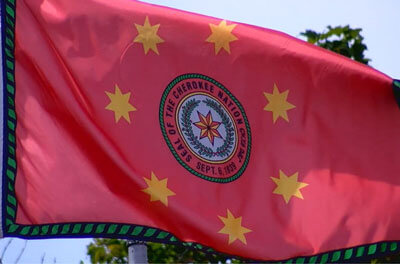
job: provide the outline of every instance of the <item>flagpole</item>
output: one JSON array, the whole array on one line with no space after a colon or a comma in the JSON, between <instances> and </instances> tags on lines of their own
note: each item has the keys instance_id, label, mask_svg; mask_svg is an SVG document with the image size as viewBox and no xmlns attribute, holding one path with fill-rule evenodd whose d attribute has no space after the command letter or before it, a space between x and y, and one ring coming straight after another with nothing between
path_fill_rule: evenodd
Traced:
<instances>
[{"instance_id":1,"label":"flagpole","mask_svg":"<svg viewBox=\"0 0 400 265\"><path fill-rule=\"evenodd\" d=\"M146 264L148 263L147 254L147 246L145 242L144 241L132 240L128 240L128 263L131 264Z\"/></svg>"}]
</instances>

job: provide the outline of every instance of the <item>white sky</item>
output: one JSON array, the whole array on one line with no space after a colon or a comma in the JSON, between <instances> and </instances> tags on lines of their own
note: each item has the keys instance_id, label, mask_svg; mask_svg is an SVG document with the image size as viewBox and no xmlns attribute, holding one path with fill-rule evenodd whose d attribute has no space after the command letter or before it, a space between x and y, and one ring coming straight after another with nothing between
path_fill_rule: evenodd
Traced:
<instances>
[{"instance_id":1,"label":"white sky","mask_svg":"<svg viewBox=\"0 0 400 265\"><path fill-rule=\"evenodd\" d=\"M392 77L400 79L400 28L398 20L398 12L400 8L400 1L392 0L383 0L379 1L373 0L337 0L333 1L323 0L310 0L306 1L290 0L270 1L264 0L170 0L146 0L146 2L168 6L188 11L273 29L284 32L299 38L299 33L307 29L322 31L328 25L336 26L348 24L352 27L359 27L363 29L362 34L368 47L366 57L372 59L370 65ZM70 239L56 240L29 240L19 263L40 263L42 256L46 252L44 263L77 263L81 260L88 264L89 260L86 256L86 245L91 241L87 239ZM3 259L3 263L14 263L25 243L25 240L15 239L10 245ZM5 246L9 239L1 239L0 244L0 256Z\"/></svg>"}]
</instances>

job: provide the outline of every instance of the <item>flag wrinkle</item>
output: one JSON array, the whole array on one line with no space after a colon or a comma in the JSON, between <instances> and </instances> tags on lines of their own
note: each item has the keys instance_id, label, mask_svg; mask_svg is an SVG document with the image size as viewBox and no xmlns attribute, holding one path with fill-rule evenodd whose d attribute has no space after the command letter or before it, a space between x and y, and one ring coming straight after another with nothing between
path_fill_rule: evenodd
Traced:
<instances>
[{"instance_id":1,"label":"flag wrinkle","mask_svg":"<svg viewBox=\"0 0 400 265\"><path fill-rule=\"evenodd\" d=\"M75 76L71 68L66 61L46 30L44 25L40 22L39 17L36 17L34 12L30 6L23 0L35 21L40 31L45 38L52 51L55 58L60 63L59 67L61 67L66 71L60 71L63 72L66 83L71 85L70 88L72 88L71 92L72 91L76 100L79 104L83 111L88 115L92 116L94 115L93 106L90 102L87 96L85 96L85 91L81 87L81 85L78 80Z\"/></svg>"}]
</instances>

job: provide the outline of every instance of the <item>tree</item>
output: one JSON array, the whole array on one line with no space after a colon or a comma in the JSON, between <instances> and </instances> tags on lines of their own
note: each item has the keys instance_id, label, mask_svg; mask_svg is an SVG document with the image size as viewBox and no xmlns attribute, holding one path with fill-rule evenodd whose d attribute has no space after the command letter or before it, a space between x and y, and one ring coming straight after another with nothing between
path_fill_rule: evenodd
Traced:
<instances>
[{"instance_id":1,"label":"tree","mask_svg":"<svg viewBox=\"0 0 400 265\"><path fill-rule=\"evenodd\" d=\"M357 28L353 29L349 25L343 26L337 26L335 27L327 26L327 32L318 33L312 30L306 30L305 32L301 32L300 35L306 37L308 42L340 54L350 58L367 65L370 60L371 59L365 58L364 53L367 49L367 46L363 43L364 37L359 33L363 30L361 28Z\"/></svg>"},{"instance_id":2,"label":"tree","mask_svg":"<svg viewBox=\"0 0 400 265\"><path fill-rule=\"evenodd\" d=\"M327 27L327 32L319 33L309 29L299 34L306 37L308 42L343 55L367 65L370 59L364 57L364 53L368 48L363 42L364 38L359 33L363 30L359 28L353 29L348 26ZM227 256L214 254L215 255L207 255L202 252L186 248L179 245L168 245L156 243L148 243L148 255L149 263L227 263L227 261L234 263L241 263L242 261L235 259L231 259ZM88 253L92 263L127 263L127 254L128 256L127 244L125 240L111 239L95 239L88 247ZM400 260L400 256L385 257L371 261L375 263L395 262Z\"/></svg>"},{"instance_id":3,"label":"tree","mask_svg":"<svg viewBox=\"0 0 400 265\"><path fill-rule=\"evenodd\" d=\"M149 263L226 263L230 261L232 263L241 263L239 260L233 259L223 255L212 254L206 254L203 252L190 249L180 245L169 245L157 243L147 243L148 249L148 257ZM87 253L90 257L92 263L111 264L123 264L128 263L128 248L126 240L112 239L94 239L94 241L87 246Z\"/></svg>"},{"instance_id":4,"label":"tree","mask_svg":"<svg viewBox=\"0 0 400 265\"><path fill-rule=\"evenodd\" d=\"M124 264L128 263L128 253L127 242L126 240L112 239L94 239L94 241L88 245L87 249L87 253L90 257L92 263L109 264Z\"/></svg>"}]
</instances>

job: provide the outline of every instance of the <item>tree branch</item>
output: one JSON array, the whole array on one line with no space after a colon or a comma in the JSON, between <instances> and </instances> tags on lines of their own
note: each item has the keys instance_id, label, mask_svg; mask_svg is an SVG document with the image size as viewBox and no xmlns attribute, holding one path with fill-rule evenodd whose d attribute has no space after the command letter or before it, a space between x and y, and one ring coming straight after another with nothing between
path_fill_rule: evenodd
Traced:
<instances>
[{"instance_id":1,"label":"tree branch","mask_svg":"<svg viewBox=\"0 0 400 265\"><path fill-rule=\"evenodd\" d=\"M29 240L25 240L25 243L22 249L21 250L19 255L14 263L17 264L22 256L26 248L28 241Z\"/></svg>"}]
</instances>

